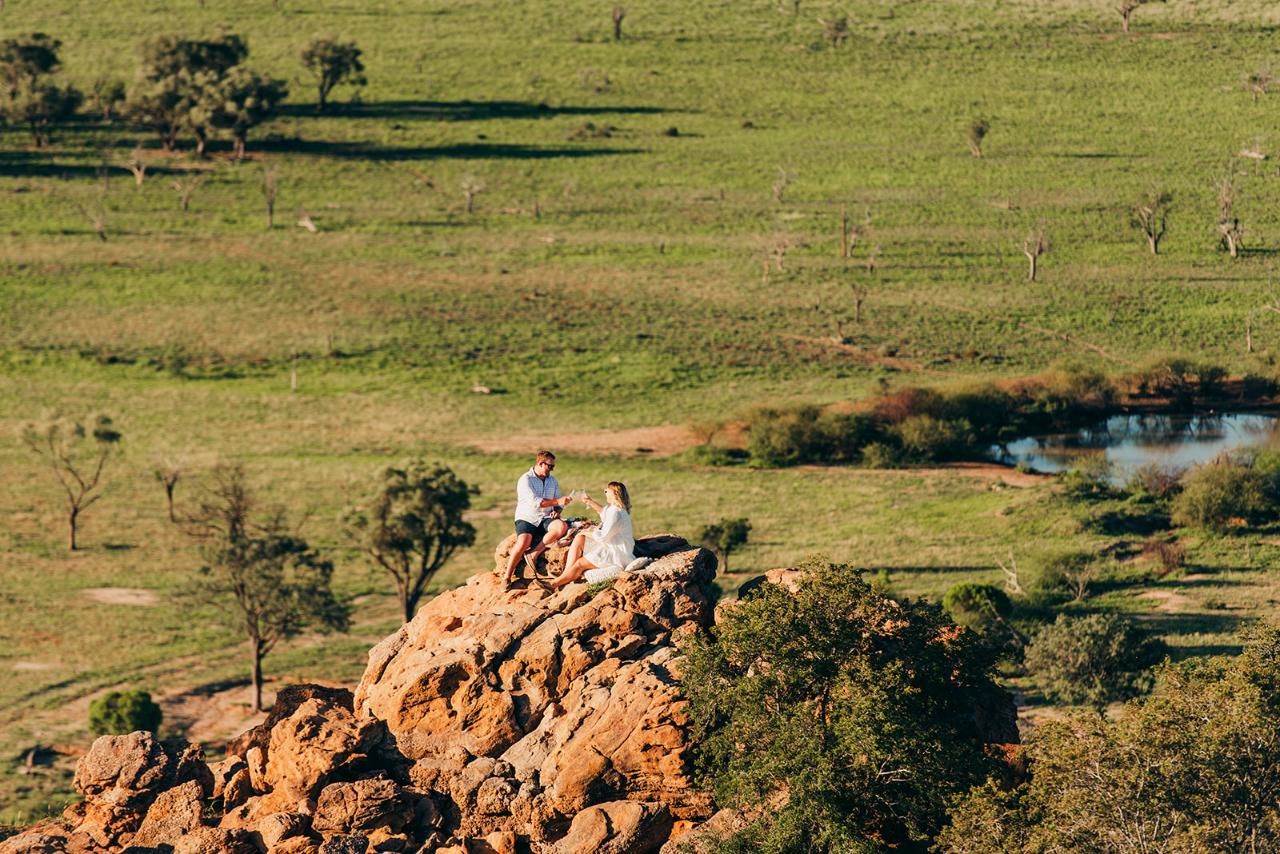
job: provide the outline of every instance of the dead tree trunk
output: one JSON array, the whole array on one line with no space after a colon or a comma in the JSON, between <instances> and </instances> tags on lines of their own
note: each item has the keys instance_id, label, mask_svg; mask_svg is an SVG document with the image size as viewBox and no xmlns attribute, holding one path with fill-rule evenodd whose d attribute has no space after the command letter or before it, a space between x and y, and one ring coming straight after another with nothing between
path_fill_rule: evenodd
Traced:
<instances>
[{"instance_id":1,"label":"dead tree trunk","mask_svg":"<svg viewBox=\"0 0 1280 854\"><path fill-rule=\"evenodd\" d=\"M618 41L622 40L622 27L625 16L625 9L620 6L615 6L612 11L613 35L614 40Z\"/></svg>"},{"instance_id":2,"label":"dead tree trunk","mask_svg":"<svg viewBox=\"0 0 1280 854\"><path fill-rule=\"evenodd\" d=\"M264 648L261 639L255 637L250 639L250 648L252 661L251 682L253 701L253 711L258 712L263 711L262 702L262 669L261 662L264 654Z\"/></svg>"}]
</instances>

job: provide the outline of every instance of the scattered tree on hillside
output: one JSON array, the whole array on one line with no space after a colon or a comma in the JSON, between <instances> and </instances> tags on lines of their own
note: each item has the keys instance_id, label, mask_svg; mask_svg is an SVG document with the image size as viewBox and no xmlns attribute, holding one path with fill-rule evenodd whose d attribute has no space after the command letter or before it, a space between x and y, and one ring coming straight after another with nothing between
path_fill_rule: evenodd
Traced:
<instances>
[{"instance_id":1,"label":"scattered tree on hillside","mask_svg":"<svg viewBox=\"0 0 1280 854\"><path fill-rule=\"evenodd\" d=\"M1030 779L1010 788L994 781L970 791L956 806L935 850L948 854L1011 854L1032 851L1262 852L1280 849L1280 715L1280 631L1267 625L1249 637L1243 655L1191 659L1159 666L1152 695L1132 702L1113 720L1082 712L1034 727L1026 749Z\"/></svg>"},{"instance_id":2,"label":"scattered tree on hillside","mask_svg":"<svg viewBox=\"0 0 1280 854\"><path fill-rule=\"evenodd\" d=\"M23 427L20 434L23 443L47 463L65 493L70 549L76 551L79 520L82 513L99 500L105 492L102 478L106 465L119 446L122 436L108 416L99 414L87 427L81 422L69 419L55 419L42 423L29 423Z\"/></svg>"},{"instance_id":3,"label":"scattered tree on hillside","mask_svg":"<svg viewBox=\"0 0 1280 854\"><path fill-rule=\"evenodd\" d=\"M403 466L389 467L382 472L379 490L369 503L348 513L345 521L349 535L374 562L393 577L405 622L410 621L430 581L458 550L473 545L477 531L464 519L472 497L478 491L464 482L449 468L414 459Z\"/></svg>"},{"instance_id":4,"label":"scattered tree on hillside","mask_svg":"<svg viewBox=\"0 0 1280 854\"><path fill-rule=\"evenodd\" d=\"M175 495L176 487L185 470L185 460L177 456L163 456L154 460L151 467L151 471L154 478L163 488L165 495L168 518L170 522L177 522L175 507Z\"/></svg>"},{"instance_id":5,"label":"scattered tree on hillside","mask_svg":"<svg viewBox=\"0 0 1280 854\"><path fill-rule=\"evenodd\" d=\"M469 175L464 177L461 183L461 188L465 201L465 209L467 214L470 215L474 212L474 203L476 196L485 191L485 184L473 175Z\"/></svg>"},{"instance_id":6,"label":"scattered tree on hillside","mask_svg":"<svg viewBox=\"0 0 1280 854\"><path fill-rule=\"evenodd\" d=\"M173 150L182 131L187 128L196 133L199 153L203 153L205 140L212 129L212 112L218 86L227 72L245 59L249 51L242 38L234 34L222 34L209 39L195 40L172 36L153 37L142 44L142 62L137 79L126 105L126 111L131 119L157 131L166 150Z\"/></svg>"},{"instance_id":7,"label":"scattered tree on hillside","mask_svg":"<svg viewBox=\"0 0 1280 854\"><path fill-rule=\"evenodd\" d=\"M1158 255L1159 244L1166 231L1168 214L1172 203L1172 196L1167 192L1153 190L1138 201L1133 210L1131 220L1133 227L1141 231L1146 238L1150 250L1153 255Z\"/></svg>"},{"instance_id":8,"label":"scattered tree on hillside","mask_svg":"<svg viewBox=\"0 0 1280 854\"><path fill-rule=\"evenodd\" d=\"M1004 636L1024 645L1028 639L1010 622L1013 610L1011 601L1006 593L994 585L970 583L957 583L944 595L943 608L956 623L981 635Z\"/></svg>"},{"instance_id":9,"label":"scattered tree on hillside","mask_svg":"<svg viewBox=\"0 0 1280 854\"><path fill-rule=\"evenodd\" d=\"M784 200L786 191L794 179L794 177L791 173L779 166L777 169L777 174L772 189L773 198L778 204L782 204Z\"/></svg>"},{"instance_id":10,"label":"scattered tree on hillside","mask_svg":"<svg viewBox=\"0 0 1280 854\"><path fill-rule=\"evenodd\" d=\"M975 158L983 157L982 145L991 128L989 120L984 117L978 117L968 125L966 137L971 155Z\"/></svg>"},{"instance_id":11,"label":"scattered tree on hillside","mask_svg":"<svg viewBox=\"0 0 1280 854\"><path fill-rule=\"evenodd\" d=\"M11 124L28 126L37 147L47 146L50 141L50 127L74 114L83 100L81 93L72 86L60 86L49 80L62 66L58 54L62 42L41 32L0 41L0 118Z\"/></svg>"},{"instance_id":12,"label":"scattered tree on hillside","mask_svg":"<svg viewBox=\"0 0 1280 854\"><path fill-rule=\"evenodd\" d=\"M614 6L611 15L614 41L621 41L623 36L622 26L626 13L625 9L620 6Z\"/></svg>"},{"instance_id":13,"label":"scattered tree on hillside","mask_svg":"<svg viewBox=\"0 0 1280 854\"><path fill-rule=\"evenodd\" d=\"M1244 88L1252 94L1255 104L1261 96L1268 94L1271 88L1275 85L1276 80L1270 69L1262 68L1244 77Z\"/></svg>"},{"instance_id":14,"label":"scattered tree on hillside","mask_svg":"<svg viewBox=\"0 0 1280 854\"><path fill-rule=\"evenodd\" d=\"M127 88L124 82L113 78L100 77L95 81L91 90L91 99L92 107L99 115L104 122L111 122L127 99Z\"/></svg>"},{"instance_id":15,"label":"scattered tree on hillside","mask_svg":"<svg viewBox=\"0 0 1280 854\"><path fill-rule=\"evenodd\" d=\"M1218 208L1217 232L1220 238L1220 246L1233 258L1238 257L1242 244L1244 230L1234 212L1237 190L1234 177L1229 173L1218 180L1216 185Z\"/></svg>"},{"instance_id":16,"label":"scattered tree on hillside","mask_svg":"<svg viewBox=\"0 0 1280 854\"><path fill-rule=\"evenodd\" d=\"M274 224L274 210L279 187L278 174L274 168L267 168L263 175L263 192L266 208L267 229L272 229Z\"/></svg>"},{"instance_id":17,"label":"scattered tree on hillside","mask_svg":"<svg viewBox=\"0 0 1280 854\"><path fill-rule=\"evenodd\" d=\"M216 101L210 115L211 124L215 127L229 131L233 139L235 160L241 160L245 155L247 138L250 130L275 116L280 103L287 97L288 89L286 83L243 67L237 67L229 70L216 88Z\"/></svg>"},{"instance_id":18,"label":"scattered tree on hillside","mask_svg":"<svg viewBox=\"0 0 1280 854\"><path fill-rule=\"evenodd\" d=\"M1043 692L1057 702L1092 705L1100 712L1110 702L1136 696L1149 688L1150 676L1148 670L1164 658L1167 649L1163 643L1120 617L1110 614L1092 614L1078 618L1060 614L1055 623L1042 627L1033 637L1026 650L1025 664Z\"/></svg>"},{"instance_id":19,"label":"scattered tree on hillside","mask_svg":"<svg viewBox=\"0 0 1280 854\"><path fill-rule=\"evenodd\" d=\"M362 51L354 41L342 42L335 37L316 37L303 49L301 56L302 62L317 80L318 94L318 111L326 110L330 94L337 85L365 86L367 82L364 72L365 68L361 60Z\"/></svg>"},{"instance_id":20,"label":"scattered tree on hillside","mask_svg":"<svg viewBox=\"0 0 1280 854\"><path fill-rule=\"evenodd\" d=\"M251 675L254 711L261 711L262 660L279 643L313 626L323 631L347 631L350 608L331 591L333 567L304 540L287 531L283 514L277 511L258 519L240 466L217 466L188 525L189 533L200 541L204 564L191 590L198 600L217 604L225 610L232 624L241 627L247 636L252 666Z\"/></svg>"},{"instance_id":21,"label":"scattered tree on hillside","mask_svg":"<svg viewBox=\"0 0 1280 854\"><path fill-rule=\"evenodd\" d=\"M851 35L847 16L839 16L828 19L818 19L823 27L823 35L833 48L840 48Z\"/></svg>"},{"instance_id":22,"label":"scattered tree on hillside","mask_svg":"<svg viewBox=\"0 0 1280 854\"><path fill-rule=\"evenodd\" d=\"M188 211L190 202L196 191L203 182L205 177L202 173L189 173L185 177L175 178L171 185L178 195L181 209L184 213Z\"/></svg>"},{"instance_id":23,"label":"scattered tree on hillside","mask_svg":"<svg viewBox=\"0 0 1280 854\"><path fill-rule=\"evenodd\" d=\"M729 559L732 553L747 543L752 525L747 518L723 518L718 522L706 525L698 532L697 540L717 554L721 562L721 572L729 573Z\"/></svg>"},{"instance_id":24,"label":"scattered tree on hillside","mask_svg":"<svg viewBox=\"0 0 1280 854\"><path fill-rule=\"evenodd\" d=\"M1140 6L1155 2L1165 2L1165 0L1119 0L1117 8L1122 18L1122 29L1125 34L1130 33L1130 20L1132 15Z\"/></svg>"},{"instance_id":25,"label":"scattered tree on hillside","mask_svg":"<svg viewBox=\"0 0 1280 854\"><path fill-rule=\"evenodd\" d=\"M1035 282L1038 274L1038 264L1039 258L1050 250L1050 245L1043 224L1031 230L1023 240L1023 252L1029 260L1028 282Z\"/></svg>"},{"instance_id":26,"label":"scattered tree on hillside","mask_svg":"<svg viewBox=\"0 0 1280 854\"><path fill-rule=\"evenodd\" d=\"M762 584L749 598L726 610L713 631L691 638L682 675L699 750L698 770L722 807L742 809L750 819L746 826L719 842L718 851L825 854L854 851L923 850L945 822L948 803L957 794L985 780L993 765L985 750L988 741L1013 739L1012 725L981 711L1009 704L1008 696L992 682L994 657L988 645L972 633L958 633L939 607L917 600L900 603L874 590L854 568L813 560L793 592L779 584ZM997 731L983 731L980 718L994 724Z\"/></svg>"},{"instance_id":27,"label":"scattered tree on hillside","mask_svg":"<svg viewBox=\"0 0 1280 854\"><path fill-rule=\"evenodd\" d=\"M130 172L133 176L135 181L135 187L140 187L143 185L148 167L148 163L142 157L143 152L140 146L134 149L128 160L124 161L124 165Z\"/></svg>"}]
</instances>

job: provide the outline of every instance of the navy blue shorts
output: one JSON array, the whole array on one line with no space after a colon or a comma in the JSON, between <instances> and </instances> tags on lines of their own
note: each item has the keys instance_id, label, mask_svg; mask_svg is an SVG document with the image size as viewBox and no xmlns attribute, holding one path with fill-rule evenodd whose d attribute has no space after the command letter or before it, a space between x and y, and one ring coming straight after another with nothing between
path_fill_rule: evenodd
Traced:
<instances>
[{"instance_id":1,"label":"navy blue shorts","mask_svg":"<svg viewBox=\"0 0 1280 854\"><path fill-rule=\"evenodd\" d=\"M529 534L533 536L533 545L540 544L548 532L548 529L553 519L549 518L544 518L536 525L523 520L515 520L515 530L517 534Z\"/></svg>"}]
</instances>

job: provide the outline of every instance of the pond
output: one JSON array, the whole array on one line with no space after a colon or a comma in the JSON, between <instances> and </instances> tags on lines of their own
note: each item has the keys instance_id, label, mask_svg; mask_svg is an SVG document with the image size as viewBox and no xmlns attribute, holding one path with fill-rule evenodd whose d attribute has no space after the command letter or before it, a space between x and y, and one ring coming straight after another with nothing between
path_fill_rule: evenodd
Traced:
<instances>
[{"instance_id":1,"label":"pond","mask_svg":"<svg viewBox=\"0 0 1280 854\"><path fill-rule=\"evenodd\" d=\"M992 447L989 452L993 459L1008 464L1024 464L1038 471L1052 473L1071 469L1082 457L1103 454L1114 468L1113 480L1122 484L1140 467L1153 463L1168 468L1186 468L1212 460L1223 452L1250 446L1280 446L1280 416L1242 413L1211 415L1130 414L1113 416L1095 425L1075 432L1028 437Z\"/></svg>"}]
</instances>

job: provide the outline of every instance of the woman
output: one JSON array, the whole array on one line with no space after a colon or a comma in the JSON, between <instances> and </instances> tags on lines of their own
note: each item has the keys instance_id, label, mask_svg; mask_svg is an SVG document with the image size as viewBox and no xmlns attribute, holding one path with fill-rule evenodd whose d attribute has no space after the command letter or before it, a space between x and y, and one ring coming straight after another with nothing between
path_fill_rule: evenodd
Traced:
<instances>
[{"instance_id":1,"label":"woman","mask_svg":"<svg viewBox=\"0 0 1280 854\"><path fill-rule=\"evenodd\" d=\"M601 515L601 528L580 533L574 538L567 556L564 571L549 585L553 589L559 589L584 577L590 582L606 580L614 576L635 559L634 550L635 543L631 519L629 515L631 504L627 489L624 484L614 481L606 485L607 506L603 506L587 495L582 496L582 502Z\"/></svg>"}]
</instances>

